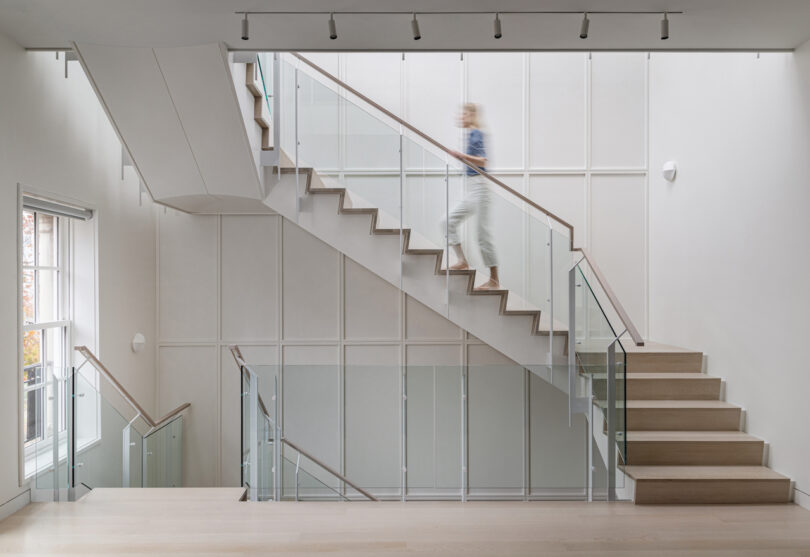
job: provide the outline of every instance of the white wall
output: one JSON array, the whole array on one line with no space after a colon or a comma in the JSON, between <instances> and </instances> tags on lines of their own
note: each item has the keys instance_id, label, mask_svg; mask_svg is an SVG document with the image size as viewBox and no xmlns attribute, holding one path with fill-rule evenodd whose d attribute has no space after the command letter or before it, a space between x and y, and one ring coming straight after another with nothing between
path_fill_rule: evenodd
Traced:
<instances>
[{"instance_id":1,"label":"white wall","mask_svg":"<svg viewBox=\"0 0 810 557\"><path fill-rule=\"evenodd\" d=\"M193 404L184 422L184 480L189 486L239 485L240 384L238 371L227 345L237 343L250 364L285 365L281 379L285 435L355 481L384 495L398 496L401 488L401 366L407 366L407 457L409 496L458 495L461 475L461 365L470 365L470 493L522 495L528 470L533 494L581 494L584 478L584 425L579 421L569 430L567 396L522 369L421 304L280 216L192 216L170 211L159 216L159 336L158 414L188 400ZM269 370L261 371L261 390L269 402L272 389Z\"/></svg>"},{"instance_id":2,"label":"white wall","mask_svg":"<svg viewBox=\"0 0 810 557\"><path fill-rule=\"evenodd\" d=\"M462 135L454 124L461 102L477 102L483 109L483 121L488 133L488 172L574 225L576 246L589 247L640 332L647 333L647 122L648 56L644 53L479 53L355 53L306 53L309 59L452 149L462 149ZM351 111L341 114L336 103L323 103L315 123L302 122L299 127L324 133L324 110L331 114L330 126L345 126L349 135L363 129L370 135L361 145L316 145L319 155L314 162L307 157L311 135L301 137L301 157L305 164L340 168L349 187L383 210L397 215L398 180L389 176L386 183L368 172L386 147L396 164L396 144L368 123L372 118ZM539 225L527 222L521 210L495 197L492 219L502 281L509 289L536 304L543 298L528 293L546 278L541 269L538 277L524 267L525 261L540 261L536 240L547 219L538 213ZM436 243L442 242L435 223L444 211L443 176L438 176L424 189L405 186L406 220L412 197L418 201L417 217L405 223ZM451 206L461 194L461 182L451 179ZM406 164L412 168L424 164L423 158L406 156ZM475 250L470 250L471 263L483 266ZM438 168L444 157L426 165ZM305 92L301 102L309 102Z\"/></svg>"},{"instance_id":3,"label":"white wall","mask_svg":"<svg viewBox=\"0 0 810 557\"><path fill-rule=\"evenodd\" d=\"M796 481L798 489L810 494L810 442L805 417L810 380L803 346L810 334L810 293L810 260L808 256L810 184L810 43L793 54L653 54L650 64L650 336L657 340L704 351L708 357L708 373L727 379L727 399L746 408L747 430L770 443L769 465ZM665 182L657 169L667 160L678 161L678 176L673 184Z\"/></svg>"},{"instance_id":4,"label":"white wall","mask_svg":"<svg viewBox=\"0 0 810 557\"><path fill-rule=\"evenodd\" d=\"M138 182L130 168L122 182L120 171L120 144L78 63L71 63L69 80L64 78L64 59L57 61L53 53L28 53L5 37L0 35L0 180L0 287L0 446L0 504L25 491L19 484L18 470L20 377L18 354L17 240L17 183L36 191L74 199L97 209L98 317L98 345L94 347L107 365L148 411L154 409L155 285L155 242L154 211L148 199L139 205ZM145 333L148 348L136 356L128 346L135 332ZM26 494L16 501L28 499Z\"/></svg>"}]
</instances>

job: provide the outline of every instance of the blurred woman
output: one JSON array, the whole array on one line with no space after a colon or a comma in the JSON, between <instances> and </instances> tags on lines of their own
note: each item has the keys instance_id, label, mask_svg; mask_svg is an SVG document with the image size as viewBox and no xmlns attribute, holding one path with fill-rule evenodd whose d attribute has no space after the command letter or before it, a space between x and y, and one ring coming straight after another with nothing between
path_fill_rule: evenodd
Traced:
<instances>
[{"instance_id":1,"label":"blurred woman","mask_svg":"<svg viewBox=\"0 0 810 557\"><path fill-rule=\"evenodd\" d=\"M449 268L453 270L462 270L469 269L469 264L463 252L458 231L459 226L470 216L476 215L478 244L485 265L490 268L490 279L476 289L499 289L497 261L490 226L490 193L485 178L466 165L468 189L467 195L450 213L446 224L448 243L452 247L457 259L456 263ZM480 109L475 103L466 103L462 107L458 120L458 125L467 131L465 152L452 151L453 156L484 171L487 163L485 140L480 124Z\"/></svg>"}]
</instances>

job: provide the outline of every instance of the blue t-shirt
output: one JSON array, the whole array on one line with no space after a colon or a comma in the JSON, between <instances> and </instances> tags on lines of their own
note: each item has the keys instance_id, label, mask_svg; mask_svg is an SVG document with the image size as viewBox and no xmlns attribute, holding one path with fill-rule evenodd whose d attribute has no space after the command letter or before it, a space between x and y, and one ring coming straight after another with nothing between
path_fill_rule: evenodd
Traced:
<instances>
[{"instance_id":1,"label":"blue t-shirt","mask_svg":"<svg viewBox=\"0 0 810 557\"><path fill-rule=\"evenodd\" d=\"M479 157L486 158L486 152L484 144L484 137L482 131L479 129L471 129L468 135L466 154L469 155ZM466 167L466 171L467 175L477 175L476 171L469 167ZM482 170L487 170L483 167L481 167Z\"/></svg>"}]
</instances>

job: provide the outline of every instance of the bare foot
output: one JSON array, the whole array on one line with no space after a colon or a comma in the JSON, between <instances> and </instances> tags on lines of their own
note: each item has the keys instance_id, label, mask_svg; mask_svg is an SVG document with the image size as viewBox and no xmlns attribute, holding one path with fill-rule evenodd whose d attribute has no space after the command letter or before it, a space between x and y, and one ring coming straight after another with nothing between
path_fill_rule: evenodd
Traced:
<instances>
[{"instance_id":1,"label":"bare foot","mask_svg":"<svg viewBox=\"0 0 810 557\"><path fill-rule=\"evenodd\" d=\"M475 290L496 290L500 288L499 282L493 279L491 279L486 282L482 284L475 288Z\"/></svg>"},{"instance_id":2,"label":"bare foot","mask_svg":"<svg viewBox=\"0 0 810 557\"><path fill-rule=\"evenodd\" d=\"M455 264L450 267L450 270L469 270L469 266L467 262L465 261L463 262L459 262Z\"/></svg>"}]
</instances>

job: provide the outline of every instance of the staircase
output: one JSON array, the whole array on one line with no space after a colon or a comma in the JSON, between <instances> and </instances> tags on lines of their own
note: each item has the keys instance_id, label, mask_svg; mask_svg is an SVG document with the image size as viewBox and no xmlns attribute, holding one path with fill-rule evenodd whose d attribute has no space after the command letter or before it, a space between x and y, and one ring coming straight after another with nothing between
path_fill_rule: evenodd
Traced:
<instances>
[{"instance_id":1,"label":"staircase","mask_svg":"<svg viewBox=\"0 0 810 557\"><path fill-rule=\"evenodd\" d=\"M608 449L604 461L616 463L633 482L635 503L701 503L788 502L791 481L762 466L765 443L740 431L742 409L721 400L720 380L702 374L702 353L644 342L587 251L574 248L572 226L478 168L492 189L492 200L505 223L526 223L526 237L514 236L524 253L523 273L531 278L504 277L502 290L479 290L474 287L489 278L476 270L449 271L447 249L437 223L450 205L451 181L465 174L445 155L451 151L301 56L293 55L274 62L282 67L262 72L256 59L237 63L221 48L155 49L155 53L120 52L153 76L153 96L169 94L178 106L176 126L157 116L138 118L138 110L121 111L123 103L148 111L149 103L113 88L122 64L110 62L116 52L81 44L80 58L122 139L141 133L142 122L153 121L178 137L177 150L191 151L200 163L197 168L172 167L173 174L187 176L181 185L167 183L158 164L176 159L154 157L146 136L125 143L145 182L166 189L163 198L150 188L155 200L192 212L206 212L219 205L221 211L275 211L569 395L570 413L602 414L619 443L626 423L626 447L615 460ZM348 178L332 163L337 133L320 119L337 105L351 113L357 140L370 168L393 177L370 188ZM602 364L612 349L627 356L611 391L619 391L615 413L609 410L607 375L581 369L577 358L596 354ZM206 69L208 77L223 86L183 110L185 86L169 77L164 87L159 80L172 68L181 68L201 92L205 75L186 66L192 62ZM211 151L209 155L223 160L218 164L206 164L211 144L203 140L221 128L230 131L228 148L240 156ZM223 182L220 166L228 164L245 177ZM224 64L236 94L224 87L220 64ZM421 161L419 171L410 175L406 169L413 160ZM233 118L239 118L245 138L232 129ZM218 113L205 130L204 112ZM430 193L432 203L413 205ZM272 92L273 115L266 94ZM234 193L237 181L244 192ZM194 116L195 126L185 125Z\"/></svg>"},{"instance_id":2,"label":"staircase","mask_svg":"<svg viewBox=\"0 0 810 557\"><path fill-rule=\"evenodd\" d=\"M635 483L634 501L638 504L653 504L784 503L790 501L791 483L789 479L763 466L765 446L764 441L740 431L743 410L739 407L721 400L721 380L702 373L702 354L653 345L642 351L628 353L627 394L626 406L628 463L623 470Z\"/></svg>"},{"instance_id":3,"label":"staircase","mask_svg":"<svg viewBox=\"0 0 810 557\"><path fill-rule=\"evenodd\" d=\"M628 343L627 349L625 417L627 462L621 467L633 484L633 500L638 504L784 503L790 501L791 480L763 466L765 442L740 431L742 408L720 400L722 380L702 374L703 353L656 344L637 346ZM301 219L301 213L323 214L316 207L318 197L327 199L335 220L362 215L366 236L399 238L400 229L382 226L380 208L353 203L350 191L345 187L324 184L327 180L311 167L295 167L288 159L270 170L277 176L296 176L303 181L303 197L295 209L289 196L285 201L281 195L280 179L265 202L289 218ZM522 317L530 335L548 335L550 326L542 321L542 311L526 308L526 302L519 298L516 305L522 309L511 309L509 289L476 291L476 270L448 271L466 295L494 297L498 316L505 317ZM447 274L444 248L412 247L411 240L415 233L411 228L402 228L402 253L406 256L421 256L430 262L421 267L441 278ZM595 405L604 399L606 377L594 378ZM305 220L303 226L330 244L330 236ZM562 351L567 354L569 332L558 327L558 334L566 340ZM249 78L256 73L249 63L247 71Z\"/></svg>"}]
</instances>

